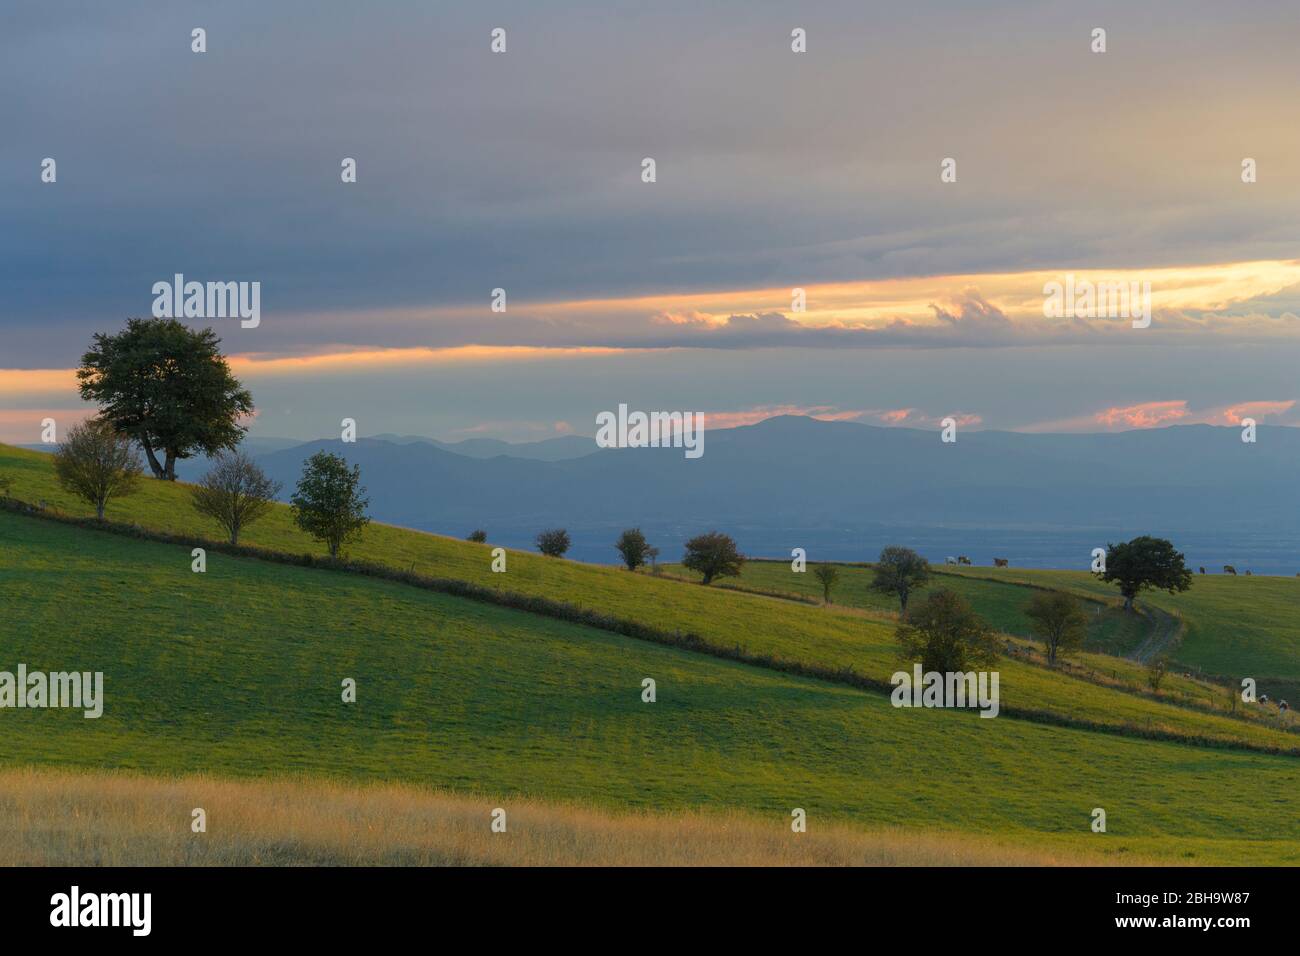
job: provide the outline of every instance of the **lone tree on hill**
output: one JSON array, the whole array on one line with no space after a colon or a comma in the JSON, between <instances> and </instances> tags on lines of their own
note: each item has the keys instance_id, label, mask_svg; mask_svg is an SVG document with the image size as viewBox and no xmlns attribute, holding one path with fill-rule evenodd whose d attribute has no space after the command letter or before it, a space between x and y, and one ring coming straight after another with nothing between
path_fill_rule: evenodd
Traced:
<instances>
[{"instance_id":1,"label":"lone tree on hill","mask_svg":"<svg viewBox=\"0 0 1300 956\"><path fill-rule=\"evenodd\" d=\"M875 574L871 587L873 591L897 595L900 602L900 612L906 615L910 594L915 590L923 587L927 584L930 574L928 562L912 549L896 546L888 546L883 549L875 568Z\"/></svg>"},{"instance_id":2,"label":"lone tree on hill","mask_svg":"<svg viewBox=\"0 0 1300 956\"><path fill-rule=\"evenodd\" d=\"M1059 591L1041 591L1035 593L1026 606L1025 613L1030 620L1033 631L1044 643L1049 666L1054 666L1059 655L1063 657L1069 653L1082 647L1086 635L1087 617L1078 598L1068 593Z\"/></svg>"},{"instance_id":3,"label":"lone tree on hill","mask_svg":"<svg viewBox=\"0 0 1300 956\"><path fill-rule=\"evenodd\" d=\"M1166 590L1171 594L1187 590L1192 584L1192 573L1185 567L1183 554L1176 551L1171 541L1149 536L1140 536L1126 543L1108 544L1104 571L1095 573L1102 581L1117 584L1124 598L1124 610L1132 611L1135 597L1144 589Z\"/></svg>"},{"instance_id":4,"label":"lone tree on hill","mask_svg":"<svg viewBox=\"0 0 1300 956\"><path fill-rule=\"evenodd\" d=\"M540 532L536 538L536 546L543 555L553 557L562 557L569 549L571 544L569 536L565 529L547 529Z\"/></svg>"},{"instance_id":5,"label":"lone tree on hill","mask_svg":"<svg viewBox=\"0 0 1300 956\"><path fill-rule=\"evenodd\" d=\"M360 470L358 466L349 467L344 458L321 450L307 460L291 500L293 516L297 526L326 545L331 558L337 558L344 544L359 535L370 519L364 514L370 499L361 497L365 490L360 484Z\"/></svg>"},{"instance_id":6,"label":"lone tree on hill","mask_svg":"<svg viewBox=\"0 0 1300 956\"><path fill-rule=\"evenodd\" d=\"M716 531L696 536L685 543L685 554L682 561L683 566L701 574L703 578L702 583L708 585L716 578L728 576L739 576L746 558L739 553L735 542L730 536Z\"/></svg>"},{"instance_id":7,"label":"lone tree on hill","mask_svg":"<svg viewBox=\"0 0 1300 956\"><path fill-rule=\"evenodd\" d=\"M961 597L951 590L942 589L934 592L908 612L897 629L896 635L907 660L919 660L924 670L942 673L963 672L990 666L997 661L997 645L993 630Z\"/></svg>"},{"instance_id":8,"label":"lone tree on hill","mask_svg":"<svg viewBox=\"0 0 1300 956\"><path fill-rule=\"evenodd\" d=\"M813 573L822 586L824 600L827 604L831 603L831 592L839 577L838 569L832 564L822 563L814 566Z\"/></svg>"},{"instance_id":9,"label":"lone tree on hill","mask_svg":"<svg viewBox=\"0 0 1300 956\"><path fill-rule=\"evenodd\" d=\"M214 460L212 468L191 488L192 504L195 510L217 522L226 532L232 545L237 545L240 532L247 526L258 520L271 510L272 502L281 489L281 484L273 481L242 451L220 453Z\"/></svg>"},{"instance_id":10,"label":"lone tree on hill","mask_svg":"<svg viewBox=\"0 0 1300 956\"><path fill-rule=\"evenodd\" d=\"M468 541L476 543L485 543L487 540L487 536L485 531L481 529L476 529L467 536Z\"/></svg>"},{"instance_id":11,"label":"lone tree on hill","mask_svg":"<svg viewBox=\"0 0 1300 956\"><path fill-rule=\"evenodd\" d=\"M615 544L628 570L633 571L644 564L648 555L649 548L645 537L639 528L631 528L623 531Z\"/></svg>"},{"instance_id":12,"label":"lone tree on hill","mask_svg":"<svg viewBox=\"0 0 1300 956\"><path fill-rule=\"evenodd\" d=\"M142 469L130 438L115 431L109 423L99 419L93 419L71 427L52 458L57 479L62 487L87 501L95 507L97 519L103 520L107 503L113 498L125 496L137 489Z\"/></svg>"},{"instance_id":13,"label":"lone tree on hill","mask_svg":"<svg viewBox=\"0 0 1300 956\"><path fill-rule=\"evenodd\" d=\"M234 378L218 349L220 341L211 329L194 331L175 319L132 319L117 335L95 334L91 349L84 354L77 375L81 397L100 405L100 417L142 445L154 477L175 481L175 461L201 453L211 455L236 448L246 430L238 420L254 411L251 394Z\"/></svg>"}]
</instances>

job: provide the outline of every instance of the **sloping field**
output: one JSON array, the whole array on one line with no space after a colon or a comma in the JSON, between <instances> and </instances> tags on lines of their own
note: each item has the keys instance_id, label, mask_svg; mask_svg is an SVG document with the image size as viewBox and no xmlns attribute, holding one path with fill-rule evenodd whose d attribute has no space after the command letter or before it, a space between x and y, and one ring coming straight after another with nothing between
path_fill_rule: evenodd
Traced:
<instances>
[{"instance_id":1,"label":"sloping field","mask_svg":"<svg viewBox=\"0 0 1300 956\"><path fill-rule=\"evenodd\" d=\"M4 607L4 668L104 671L106 704L99 720L68 710L4 710L7 764L129 770L151 774L202 773L238 777L297 774L361 781L396 781L507 798L528 795L613 809L738 811L786 821L792 807L806 808L811 822L974 832L1033 846L1081 839L1084 846L1204 862L1285 862L1300 859L1293 795L1300 784L1300 763L1295 758L1157 742L948 711L897 710L881 695L744 666L362 576L210 554L207 574L191 572L189 550L0 513L0 607ZM1093 807L1107 809L1109 833L1088 832ZM645 676L657 680L657 703L640 700ZM339 699L344 677L357 682L356 704Z\"/></svg>"},{"instance_id":2,"label":"sloping field","mask_svg":"<svg viewBox=\"0 0 1300 956\"><path fill-rule=\"evenodd\" d=\"M1300 684L1300 578L1252 575L1195 574L1190 590L1173 595L1157 591L1143 592L1138 601L1180 617L1185 626L1183 638L1173 651L1173 660L1186 667L1229 678L1254 677L1262 688L1274 684L1273 693L1295 693ZM989 576L1041 586L1059 588L1114 601L1116 592L1085 572L1045 570L985 569L962 568L957 573L965 577Z\"/></svg>"},{"instance_id":3,"label":"sloping field","mask_svg":"<svg viewBox=\"0 0 1300 956\"><path fill-rule=\"evenodd\" d=\"M501 590L559 600L665 630L699 635L711 644L858 674L883 682L900 666L892 621L721 589L519 552L509 552L507 573L491 573L491 547L384 525L372 525L351 553L357 558L434 576L468 581ZM1177 706L1108 688L1008 658L1000 662L1003 713L1036 713L1085 726L1105 726L1137 734L1162 734L1290 751L1300 745L1296 735L1274 727ZM137 522L147 528L215 537L216 530L191 510L185 486L146 479L139 494L110 505L109 519ZM14 498L47 504L73 515L87 515L88 508L57 488L47 455L0 446L0 473L15 478ZM242 542L282 551L320 553L324 550L291 525L288 507L277 507L271 515L248 531ZM1198 688L1207 709L1216 705L1210 693ZM1140 683L1139 669L1132 668L1131 682Z\"/></svg>"},{"instance_id":4,"label":"sloping field","mask_svg":"<svg viewBox=\"0 0 1300 956\"><path fill-rule=\"evenodd\" d=\"M999 631L1032 640L1032 628L1023 611L1035 588L1066 590L1084 599L1090 622L1087 648L1110 655L1137 655L1163 628L1181 637L1167 645L1176 670L1191 669L1212 677L1231 679L1237 687L1241 676L1254 676L1262 688L1275 696L1285 696L1300 680L1300 579L1258 576L1195 575L1191 590L1174 595L1163 592L1142 592L1136 613L1123 613L1117 591L1086 572L979 568L946 566L935 570L927 590L946 587L960 594ZM724 580L722 586L822 600L821 586L810 572L794 573L787 562L760 561L747 563L741 576ZM840 575L831 597L834 603L890 617L897 616L897 599L870 590L873 569L860 565L837 565ZM1225 694L1208 696L1203 684L1184 681L1172 673L1163 688L1168 696L1225 709ZM1091 669L1111 673L1139 688L1145 680L1142 667L1087 653L1080 659ZM685 577L691 574L677 565L669 565L664 572Z\"/></svg>"}]
</instances>

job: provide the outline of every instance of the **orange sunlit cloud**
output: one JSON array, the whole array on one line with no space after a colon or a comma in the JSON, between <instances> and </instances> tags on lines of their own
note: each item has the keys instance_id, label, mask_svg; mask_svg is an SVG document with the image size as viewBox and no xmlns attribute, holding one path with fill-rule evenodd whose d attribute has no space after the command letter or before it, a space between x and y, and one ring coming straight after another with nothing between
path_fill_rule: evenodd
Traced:
<instances>
[{"instance_id":1,"label":"orange sunlit cloud","mask_svg":"<svg viewBox=\"0 0 1300 956\"><path fill-rule=\"evenodd\" d=\"M1296 406L1296 400L1285 401L1261 401L1245 402L1230 406L1222 411L1217 417L1217 421L1209 420L1213 424L1238 425L1245 418L1259 419L1284 415Z\"/></svg>"},{"instance_id":2,"label":"orange sunlit cloud","mask_svg":"<svg viewBox=\"0 0 1300 956\"><path fill-rule=\"evenodd\" d=\"M1185 419L1189 413L1187 401L1183 400L1146 402L1122 407L1112 407L1095 414L1094 419L1097 423L1109 426L1123 425L1129 428L1150 428Z\"/></svg>"},{"instance_id":3,"label":"orange sunlit cloud","mask_svg":"<svg viewBox=\"0 0 1300 956\"><path fill-rule=\"evenodd\" d=\"M1176 424L1184 425L1201 424L1235 426L1240 424L1243 418L1259 420L1281 418L1297 406L1296 400L1270 400L1248 401L1196 410L1191 408L1188 400L1163 400L1111 407L1091 414L1069 419L1036 423L1016 430L1030 432L1068 432L1104 430L1114 431L1163 427Z\"/></svg>"},{"instance_id":4,"label":"orange sunlit cloud","mask_svg":"<svg viewBox=\"0 0 1300 956\"><path fill-rule=\"evenodd\" d=\"M726 412L703 412L706 428L720 429L752 425L772 417L787 415L804 416L827 421L837 421L856 420L864 413L860 411L841 410L828 406L770 405Z\"/></svg>"},{"instance_id":5,"label":"orange sunlit cloud","mask_svg":"<svg viewBox=\"0 0 1300 956\"><path fill-rule=\"evenodd\" d=\"M897 320L926 323L934 321L934 306L976 288L1010 317L1043 317L1044 286L1072 273L1079 282L1150 282L1153 310L1220 310L1300 284L1300 260L1268 260L1264 261L1149 269L1083 270L1061 269L1008 273L968 274L806 285L806 311L792 310L792 289L788 287L529 304L530 313L574 316L628 312L652 316L655 322L669 325L718 324L730 315L780 312L803 324L877 325Z\"/></svg>"},{"instance_id":6,"label":"orange sunlit cloud","mask_svg":"<svg viewBox=\"0 0 1300 956\"><path fill-rule=\"evenodd\" d=\"M294 356L283 356L243 353L230 356L228 362L234 372L250 376L339 371L366 371L387 367L448 363L495 362L562 358L580 356L622 354L623 349L598 347L552 348L524 346L486 346L468 345L445 348L405 348L337 350Z\"/></svg>"}]
</instances>

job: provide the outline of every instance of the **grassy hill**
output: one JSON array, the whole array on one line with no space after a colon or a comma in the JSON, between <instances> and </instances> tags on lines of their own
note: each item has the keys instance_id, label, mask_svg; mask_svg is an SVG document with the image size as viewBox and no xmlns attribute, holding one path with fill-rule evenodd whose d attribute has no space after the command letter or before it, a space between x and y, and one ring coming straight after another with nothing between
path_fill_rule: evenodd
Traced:
<instances>
[{"instance_id":1,"label":"grassy hill","mask_svg":"<svg viewBox=\"0 0 1300 956\"><path fill-rule=\"evenodd\" d=\"M1289 757L1176 744L947 711L896 711L885 696L741 665L358 575L210 554L207 574L192 573L188 549L0 513L0 606L5 607L4 667L103 670L107 704L99 721L60 710L6 711L6 764L247 778L299 774L358 784L393 781L492 797L579 801L606 812L713 810L787 822L792 807L805 807L812 824L978 834L1049 852L1168 857L1191 862L1300 862L1292 797L1300 783L1300 761ZM1089 833L1090 811L1099 805L1108 811L1109 833ZM342 704L340 681L357 680L358 703ZM657 680L658 702L641 702L641 679ZM785 605L734 593L730 598L776 609ZM656 583L690 593L716 594L673 582ZM176 812L202 803L186 793ZM635 586L656 582L623 574Z\"/></svg>"},{"instance_id":2,"label":"grassy hill","mask_svg":"<svg viewBox=\"0 0 1300 956\"><path fill-rule=\"evenodd\" d=\"M697 634L718 648L739 647L753 654L886 680L900 665L892 620L846 609L826 609L729 590L512 551L504 575L490 572L491 547L384 525L372 525L352 551L355 557L397 568L466 581L505 591L559 600L669 631ZM1285 750L1300 747L1299 736L1264 721L1247 721L1212 712L1223 707L1222 695L1203 685L1169 679L1169 694L1192 706L1180 706L1128 691L1142 686L1141 668L1108 657L1093 677L1113 683L1112 688L1008 657L1000 662L1003 714L1033 715L1082 726L1099 726L1136 734L1158 734ZM216 529L190 509L183 485L147 480L138 494L111 504L108 517L166 531L215 536ZM15 479L12 496L77 515L88 515L89 508L57 488L48 456L0 445L0 472ZM293 526L287 507L279 506L240 540L279 551L321 553L324 549Z\"/></svg>"},{"instance_id":3,"label":"grassy hill","mask_svg":"<svg viewBox=\"0 0 1300 956\"><path fill-rule=\"evenodd\" d=\"M1136 614L1123 613L1117 590L1084 571L1005 569L947 566L935 569L932 588L944 587L958 592L999 631L1029 639L1034 633L1023 611L1035 587L1069 591L1084 599L1090 619L1087 649L1113 655L1131 655L1170 614L1180 631L1168 651L1176 667L1238 684L1242 676L1253 676L1264 691L1276 697L1300 697L1300 579L1265 576L1195 575L1191 590L1173 595L1163 592L1142 592ZM740 577L721 581L718 586L780 594L821 602L821 586L811 573L794 573L788 561L749 561ZM897 600L869 589L874 571L865 565L838 564L840 575L831 599L838 605L864 609L892 619L897 613ZM1083 658L1101 670L1110 667L1140 679L1139 670L1095 656ZM1172 695L1183 689L1199 695L1194 686L1173 679L1168 686ZM694 578L678 565L667 565L664 573Z\"/></svg>"},{"instance_id":4,"label":"grassy hill","mask_svg":"<svg viewBox=\"0 0 1300 956\"><path fill-rule=\"evenodd\" d=\"M1144 592L1138 602L1182 617L1186 631L1173 653L1174 659L1184 666L1214 675L1255 677L1262 686L1272 685L1272 693L1300 698L1300 588L1300 577L1195 574L1191 590L1173 595L1162 592ZM961 568L956 573L971 579L992 575L1037 586L1058 588L1114 602L1115 591L1084 572L1065 571Z\"/></svg>"}]
</instances>

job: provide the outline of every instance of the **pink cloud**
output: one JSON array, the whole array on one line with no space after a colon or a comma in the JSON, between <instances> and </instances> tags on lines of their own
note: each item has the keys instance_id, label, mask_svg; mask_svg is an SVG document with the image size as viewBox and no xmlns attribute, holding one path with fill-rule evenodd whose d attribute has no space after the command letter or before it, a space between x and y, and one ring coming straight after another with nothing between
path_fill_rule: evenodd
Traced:
<instances>
[{"instance_id":1,"label":"pink cloud","mask_svg":"<svg viewBox=\"0 0 1300 956\"><path fill-rule=\"evenodd\" d=\"M877 423L891 426L922 427L939 427L945 418L951 417L961 427L983 424L982 416L974 413L960 412L932 415L916 408L909 407L889 410L869 410L861 413L858 420L870 420Z\"/></svg>"},{"instance_id":2,"label":"pink cloud","mask_svg":"<svg viewBox=\"0 0 1300 956\"><path fill-rule=\"evenodd\" d=\"M1291 410L1296 404L1295 399L1285 401L1252 401L1239 403L1228 407L1218 414L1218 423L1228 425L1238 425L1243 418L1261 419L1265 417L1274 417L1283 415Z\"/></svg>"},{"instance_id":3,"label":"pink cloud","mask_svg":"<svg viewBox=\"0 0 1300 956\"><path fill-rule=\"evenodd\" d=\"M799 415L827 421L845 421L858 420L865 412L857 410L842 410L829 406L770 405L729 412L705 412L706 427L719 429L752 425L770 418L785 415Z\"/></svg>"},{"instance_id":4,"label":"pink cloud","mask_svg":"<svg viewBox=\"0 0 1300 956\"><path fill-rule=\"evenodd\" d=\"M1134 405L1111 407L1095 414L1094 418L1097 423L1112 427L1119 426L1126 426L1130 428L1147 428L1156 427L1186 418L1189 413L1186 400L1144 402Z\"/></svg>"}]
</instances>

